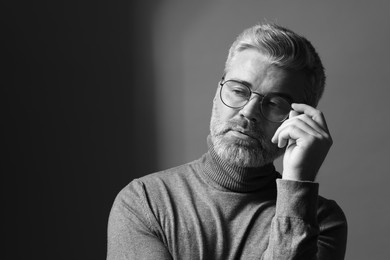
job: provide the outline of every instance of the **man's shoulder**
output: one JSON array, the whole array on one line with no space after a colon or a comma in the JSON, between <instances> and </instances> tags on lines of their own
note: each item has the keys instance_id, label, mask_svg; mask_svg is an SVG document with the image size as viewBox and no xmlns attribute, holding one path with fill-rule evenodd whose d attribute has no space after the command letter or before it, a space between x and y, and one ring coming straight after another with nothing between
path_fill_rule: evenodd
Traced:
<instances>
[{"instance_id":1,"label":"man's shoulder","mask_svg":"<svg viewBox=\"0 0 390 260\"><path fill-rule=\"evenodd\" d=\"M191 177L199 171L199 164L201 159L198 159L193 161L177 166L163 170L148 174L142 177L135 179L136 181L141 182L145 184L152 184L158 182L164 182L171 181Z\"/></svg>"},{"instance_id":2,"label":"man's shoulder","mask_svg":"<svg viewBox=\"0 0 390 260\"><path fill-rule=\"evenodd\" d=\"M195 193L194 191L204 186L202 179L199 175L199 171L202 169L200 159L162 171L155 172L133 180L120 191L116 199L116 203L119 207L128 209L140 218L143 216L163 216L166 212L166 207L178 207L178 201L189 200ZM148 223L152 222L148 219Z\"/></svg>"},{"instance_id":3,"label":"man's shoulder","mask_svg":"<svg viewBox=\"0 0 390 260\"><path fill-rule=\"evenodd\" d=\"M146 191L155 191L172 190L180 188L184 186L192 185L199 177L199 174L201 170L202 172L203 155L201 158L187 163L164 170L148 174L144 176L137 178L133 180L128 184L126 188L135 189L142 189Z\"/></svg>"}]
</instances>

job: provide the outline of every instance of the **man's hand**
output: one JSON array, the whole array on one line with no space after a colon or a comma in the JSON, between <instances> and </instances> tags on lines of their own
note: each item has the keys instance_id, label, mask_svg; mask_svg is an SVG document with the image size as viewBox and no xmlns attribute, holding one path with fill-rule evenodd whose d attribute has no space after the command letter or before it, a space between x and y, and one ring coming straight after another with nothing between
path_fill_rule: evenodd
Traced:
<instances>
[{"instance_id":1,"label":"man's hand","mask_svg":"<svg viewBox=\"0 0 390 260\"><path fill-rule=\"evenodd\" d=\"M333 142L331 137L323 114L318 110L306 104L292 104L292 111L290 112L289 119L284 122L277 130L272 138L272 142L277 144L281 148L287 145L283 161L283 179L306 181L314 181L315 178Z\"/></svg>"}]
</instances>

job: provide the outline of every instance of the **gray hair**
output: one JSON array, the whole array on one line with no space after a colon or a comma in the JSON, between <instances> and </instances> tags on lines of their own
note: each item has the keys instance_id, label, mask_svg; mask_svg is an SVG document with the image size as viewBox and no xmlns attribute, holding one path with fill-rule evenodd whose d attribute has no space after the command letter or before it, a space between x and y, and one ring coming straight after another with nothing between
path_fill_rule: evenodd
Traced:
<instances>
[{"instance_id":1,"label":"gray hair","mask_svg":"<svg viewBox=\"0 0 390 260\"><path fill-rule=\"evenodd\" d=\"M268 24L259 24L245 30L240 34L232 45L229 51L228 57L225 64L225 74L229 68L230 63L232 59L237 53L246 49L255 49L266 55L270 63L281 68L293 71L301 71L307 75L309 84L305 88L305 102L309 105L316 107L323 93L326 79L322 63L318 54L310 42L305 38L282 26L266 23Z\"/></svg>"}]
</instances>

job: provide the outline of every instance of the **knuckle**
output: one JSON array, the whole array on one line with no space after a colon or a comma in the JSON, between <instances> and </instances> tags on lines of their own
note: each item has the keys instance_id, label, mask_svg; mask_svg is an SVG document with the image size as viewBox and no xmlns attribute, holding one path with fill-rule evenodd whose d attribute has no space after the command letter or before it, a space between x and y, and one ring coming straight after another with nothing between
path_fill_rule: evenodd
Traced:
<instances>
[{"instance_id":1,"label":"knuckle","mask_svg":"<svg viewBox=\"0 0 390 260\"><path fill-rule=\"evenodd\" d=\"M327 144L325 145L331 146L333 143L333 141L330 135L326 133L322 135L321 135L320 139L322 143Z\"/></svg>"},{"instance_id":2,"label":"knuckle","mask_svg":"<svg viewBox=\"0 0 390 260\"><path fill-rule=\"evenodd\" d=\"M316 109L315 113L319 114L317 115L322 115L323 114L322 111L321 111L317 109Z\"/></svg>"},{"instance_id":3,"label":"knuckle","mask_svg":"<svg viewBox=\"0 0 390 260\"><path fill-rule=\"evenodd\" d=\"M318 137L314 135L305 135L307 136L303 136L305 137L303 138L307 144L314 144L318 142Z\"/></svg>"},{"instance_id":4,"label":"knuckle","mask_svg":"<svg viewBox=\"0 0 390 260\"><path fill-rule=\"evenodd\" d=\"M316 110L314 113L313 119L314 118L322 118L323 117L323 113L319 110Z\"/></svg>"},{"instance_id":5,"label":"knuckle","mask_svg":"<svg viewBox=\"0 0 390 260\"><path fill-rule=\"evenodd\" d=\"M300 116L302 119L303 120L312 119L306 114L301 114Z\"/></svg>"},{"instance_id":6,"label":"knuckle","mask_svg":"<svg viewBox=\"0 0 390 260\"><path fill-rule=\"evenodd\" d=\"M299 127L298 127L294 124L292 124L288 126L289 130L293 132L297 132L295 131L299 130Z\"/></svg>"}]
</instances>

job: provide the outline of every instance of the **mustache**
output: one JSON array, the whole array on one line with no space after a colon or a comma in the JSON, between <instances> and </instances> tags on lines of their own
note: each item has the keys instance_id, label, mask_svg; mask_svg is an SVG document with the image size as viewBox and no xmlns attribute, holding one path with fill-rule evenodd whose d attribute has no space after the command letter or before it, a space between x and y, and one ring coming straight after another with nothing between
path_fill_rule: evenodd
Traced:
<instances>
[{"instance_id":1,"label":"mustache","mask_svg":"<svg viewBox=\"0 0 390 260\"><path fill-rule=\"evenodd\" d=\"M218 135L222 135L230 131L237 131L256 139L260 142L264 139L264 136L259 126L258 125L246 120L232 119L227 122L224 125L220 130L218 134Z\"/></svg>"}]
</instances>

